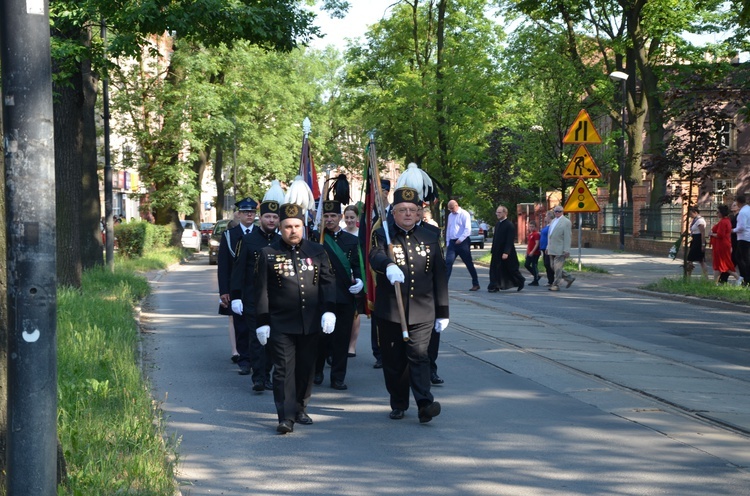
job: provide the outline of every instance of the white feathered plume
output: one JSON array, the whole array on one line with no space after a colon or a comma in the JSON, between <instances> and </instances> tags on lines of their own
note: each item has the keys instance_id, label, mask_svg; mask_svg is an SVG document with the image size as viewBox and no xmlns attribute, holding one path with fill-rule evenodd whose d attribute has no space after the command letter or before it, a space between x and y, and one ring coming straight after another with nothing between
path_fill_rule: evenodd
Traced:
<instances>
[{"instance_id":1,"label":"white feathered plume","mask_svg":"<svg viewBox=\"0 0 750 496\"><path fill-rule=\"evenodd\" d=\"M313 194L308 184L304 181L302 177L298 175L289 186L284 199L284 203L294 203L306 210L315 210L316 206Z\"/></svg>"},{"instance_id":2,"label":"white feathered plume","mask_svg":"<svg viewBox=\"0 0 750 496\"><path fill-rule=\"evenodd\" d=\"M434 196L434 187L433 182L429 175L417 166L417 164L412 162L408 164L407 168L399 177L396 184L396 188L403 187L409 187L417 190L420 200L425 201L430 201Z\"/></svg>"},{"instance_id":3,"label":"white feathered plume","mask_svg":"<svg viewBox=\"0 0 750 496\"><path fill-rule=\"evenodd\" d=\"M281 204L285 203L285 194L278 180L273 180L270 187L263 197L263 201L275 201Z\"/></svg>"}]
</instances>

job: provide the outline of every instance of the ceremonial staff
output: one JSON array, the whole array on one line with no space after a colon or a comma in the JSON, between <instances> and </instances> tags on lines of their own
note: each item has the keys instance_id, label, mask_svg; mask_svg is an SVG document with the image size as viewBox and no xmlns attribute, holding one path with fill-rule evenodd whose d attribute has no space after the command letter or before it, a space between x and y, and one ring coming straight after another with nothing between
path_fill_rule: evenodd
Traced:
<instances>
[{"instance_id":1,"label":"ceremonial staff","mask_svg":"<svg viewBox=\"0 0 750 496\"><path fill-rule=\"evenodd\" d=\"M377 163L377 156L375 147L374 132L370 132L369 155L368 155L371 179L375 194L374 197L377 209L385 235L388 255L392 260L394 259L393 250L390 238L389 228L386 215L386 211L382 196L382 188ZM401 284L395 281L394 285L397 304L399 314L403 340L408 341L409 335L402 296L401 291Z\"/></svg>"}]
</instances>

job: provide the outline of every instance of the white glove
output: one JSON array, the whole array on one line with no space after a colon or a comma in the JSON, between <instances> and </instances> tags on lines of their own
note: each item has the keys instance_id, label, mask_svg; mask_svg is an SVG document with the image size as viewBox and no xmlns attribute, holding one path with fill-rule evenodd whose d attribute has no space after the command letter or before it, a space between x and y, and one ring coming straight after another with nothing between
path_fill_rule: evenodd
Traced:
<instances>
[{"instance_id":1,"label":"white glove","mask_svg":"<svg viewBox=\"0 0 750 496\"><path fill-rule=\"evenodd\" d=\"M386 276L390 283L393 285L398 282L403 284L405 280L404 274L398 266L394 265L389 265L386 269Z\"/></svg>"},{"instance_id":2,"label":"white glove","mask_svg":"<svg viewBox=\"0 0 750 496\"><path fill-rule=\"evenodd\" d=\"M231 307L232 311L236 314L241 315L243 314L243 303L241 299L236 299L231 301Z\"/></svg>"},{"instance_id":3,"label":"white glove","mask_svg":"<svg viewBox=\"0 0 750 496\"><path fill-rule=\"evenodd\" d=\"M261 345L265 346L270 336L270 326L266 325L256 328L256 335Z\"/></svg>"},{"instance_id":4,"label":"white glove","mask_svg":"<svg viewBox=\"0 0 750 496\"><path fill-rule=\"evenodd\" d=\"M323 333L327 334L331 334L334 330L336 322L336 317L334 313L330 312L325 312L322 316L321 320L321 324Z\"/></svg>"},{"instance_id":5,"label":"white glove","mask_svg":"<svg viewBox=\"0 0 750 496\"><path fill-rule=\"evenodd\" d=\"M436 322L435 323L434 328L437 333L441 333L442 331L446 329L449 323L449 319L447 318L439 318L434 321Z\"/></svg>"},{"instance_id":6,"label":"white glove","mask_svg":"<svg viewBox=\"0 0 750 496\"><path fill-rule=\"evenodd\" d=\"M352 286L349 287L349 292L352 294L358 294L362 289L364 285L363 281L361 279L357 278L356 277L355 282Z\"/></svg>"}]
</instances>

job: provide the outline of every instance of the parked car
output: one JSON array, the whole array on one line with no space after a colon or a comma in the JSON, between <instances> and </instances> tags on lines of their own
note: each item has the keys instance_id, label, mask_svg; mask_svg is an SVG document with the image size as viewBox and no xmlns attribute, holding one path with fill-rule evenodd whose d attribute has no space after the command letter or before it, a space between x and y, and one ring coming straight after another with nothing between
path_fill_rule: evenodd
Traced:
<instances>
[{"instance_id":1,"label":"parked car","mask_svg":"<svg viewBox=\"0 0 750 496\"><path fill-rule=\"evenodd\" d=\"M215 223L211 222L202 222L200 225L201 239L202 243L207 245L213 230Z\"/></svg>"},{"instance_id":2,"label":"parked car","mask_svg":"<svg viewBox=\"0 0 750 496\"><path fill-rule=\"evenodd\" d=\"M214 225L212 233L208 242L209 250L209 265L215 265L218 263L218 254L221 238L221 237L226 230L230 220L224 219L219 221Z\"/></svg>"},{"instance_id":3,"label":"parked car","mask_svg":"<svg viewBox=\"0 0 750 496\"><path fill-rule=\"evenodd\" d=\"M471 231L470 238L471 246L480 249L484 249L485 234L479 226L478 221L472 219L471 224Z\"/></svg>"},{"instance_id":4,"label":"parked car","mask_svg":"<svg viewBox=\"0 0 750 496\"><path fill-rule=\"evenodd\" d=\"M197 228L195 222L191 220L182 220L181 222L183 229L181 240L181 243L184 248L192 249L197 252L200 252L201 248L201 233Z\"/></svg>"}]
</instances>

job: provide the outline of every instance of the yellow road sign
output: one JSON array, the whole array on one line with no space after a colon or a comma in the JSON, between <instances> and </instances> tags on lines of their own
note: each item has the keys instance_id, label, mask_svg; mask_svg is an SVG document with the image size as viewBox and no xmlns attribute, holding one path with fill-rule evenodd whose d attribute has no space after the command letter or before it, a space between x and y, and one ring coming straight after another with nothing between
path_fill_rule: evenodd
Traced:
<instances>
[{"instance_id":1,"label":"yellow road sign","mask_svg":"<svg viewBox=\"0 0 750 496\"><path fill-rule=\"evenodd\" d=\"M600 208L598 204L582 179L578 179L574 188L564 206L564 212L599 212Z\"/></svg>"},{"instance_id":2,"label":"yellow road sign","mask_svg":"<svg viewBox=\"0 0 750 496\"><path fill-rule=\"evenodd\" d=\"M598 144L602 143L602 139L596 130L588 113L585 109L582 109L571 126L563 139L563 144Z\"/></svg>"},{"instance_id":3,"label":"yellow road sign","mask_svg":"<svg viewBox=\"0 0 750 496\"><path fill-rule=\"evenodd\" d=\"M589 178L598 178L602 176L592 157L585 145L580 145L563 174L563 178L568 178L577 177L586 179Z\"/></svg>"}]
</instances>

